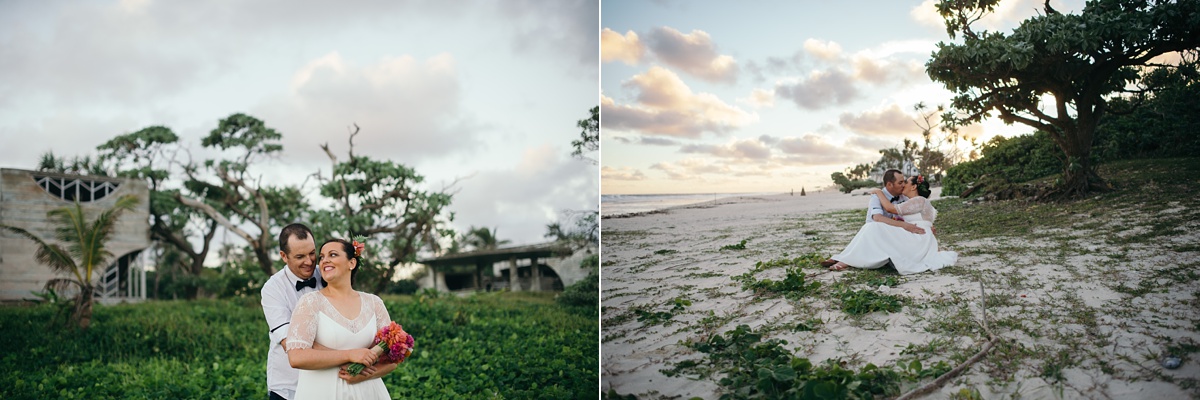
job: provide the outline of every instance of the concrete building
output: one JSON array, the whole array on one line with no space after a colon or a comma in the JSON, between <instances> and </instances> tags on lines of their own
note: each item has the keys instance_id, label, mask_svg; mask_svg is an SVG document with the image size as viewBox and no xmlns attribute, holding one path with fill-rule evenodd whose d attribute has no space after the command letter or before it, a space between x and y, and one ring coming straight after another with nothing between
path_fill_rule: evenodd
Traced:
<instances>
[{"instance_id":1,"label":"concrete building","mask_svg":"<svg viewBox=\"0 0 1200 400\"><path fill-rule=\"evenodd\" d=\"M513 291L561 291L566 287L586 277L590 272L580 267L581 260L595 252L595 248L574 251L563 243L553 242L540 244L483 250L452 254L420 261L426 268L424 276L417 281L420 288L433 288L439 291L484 291L509 289Z\"/></svg>"},{"instance_id":2,"label":"concrete building","mask_svg":"<svg viewBox=\"0 0 1200 400\"><path fill-rule=\"evenodd\" d=\"M0 224L20 227L50 243L54 243L54 226L47 217L46 212L80 203L89 221L104 210L110 209L121 195L132 194L140 199L136 209L121 215L106 247L113 255L107 267L94 270L93 277L97 289L96 299L105 303L145 300L145 272L140 254L151 245L149 233L149 189L144 181L92 176L69 175L12 169L0 169ZM12 301L37 298L32 292L42 291L47 281L61 276L35 260L37 245L27 238L0 228L0 301ZM59 293L68 297L71 293Z\"/></svg>"}]
</instances>

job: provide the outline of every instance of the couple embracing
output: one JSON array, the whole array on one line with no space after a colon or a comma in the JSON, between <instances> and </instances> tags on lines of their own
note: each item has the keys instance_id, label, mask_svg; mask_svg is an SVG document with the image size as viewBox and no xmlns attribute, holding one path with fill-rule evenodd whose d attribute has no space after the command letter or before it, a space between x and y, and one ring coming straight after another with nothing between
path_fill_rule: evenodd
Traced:
<instances>
[{"instance_id":1,"label":"couple embracing","mask_svg":"<svg viewBox=\"0 0 1200 400\"><path fill-rule=\"evenodd\" d=\"M280 254L287 266L272 276L262 287L262 306L269 330L270 344L267 367L268 394L270 399L390 399L387 389L380 378L395 369L397 364L384 362L370 349L377 331L392 320L379 296L353 290L351 281L361 263L361 244L340 239L327 239L318 250L311 230L303 224L290 224L279 233ZM346 366L357 362L366 366L358 375L348 372Z\"/></svg>"},{"instance_id":2,"label":"couple embracing","mask_svg":"<svg viewBox=\"0 0 1200 400\"><path fill-rule=\"evenodd\" d=\"M952 265L957 261L957 253L950 251L938 251L938 242L934 234L933 223L938 213L929 202L931 191L923 176L915 176L906 179L900 171L892 169L884 173L884 190L876 189L872 192L868 207L866 223L841 253L821 262L822 266L837 271L852 267L864 269L876 269L891 263L901 275L906 275L935 270Z\"/></svg>"}]
</instances>

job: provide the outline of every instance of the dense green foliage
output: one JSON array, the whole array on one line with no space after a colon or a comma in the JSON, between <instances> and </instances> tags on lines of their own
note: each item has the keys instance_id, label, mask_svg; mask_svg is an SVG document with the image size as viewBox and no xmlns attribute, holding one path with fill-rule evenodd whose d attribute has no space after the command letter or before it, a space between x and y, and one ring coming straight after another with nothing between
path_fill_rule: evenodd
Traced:
<instances>
[{"instance_id":1,"label":"dense green foliage","mask_svg":"<svg viewBox=\"0 0 1200 400\"><path fill-rule=\"evenodd\" d=\"M583 279L565 288L563 292L556 299L557 303L567 306L572 306L589 308L592 310L596 310L598 306L600 289L599 284L599 277L597 273L593 272Z\"/></svg>"},{"instance_id":2,"label":"dense green foliage","mask_svg":"<svg viewBox=\"0 0 1200 400\"><path fill-rule=\"evenodd\" d=\"M941 42L926 65L929 77L954 92L953 112L946 115L949 126L961 126L980 122L994 113L1007 123L1020 123L1048 133L1065 156L1062 181L1056 186L1063 195L1074 196L1105 187L1095 168L1092 152L1097 127L1109 109L1107 99L1138 79L1138 70L1158 55L1200 48L1200 2L1193 0L1174 1L1102 0L1088 1L1079 14L1064 14L1053 9L1047 1L1043 12L1024 21L1009 33L982 30L977 32L972 25L994 10L999 0L960 1L942 0L935 5L946 24L947 32L952 39L962 36L961 42Z\"/></svg>"},{"instance_id":3,"label":"dense green foliage","mask_svg":"<svg viewBox=\"0 0 1200 400\"><path fill-rule=\"evenodd\" d=\"M162 301L134 305L96 306L92 328L85 331L45 329L55 310L49 306L23 307L0 307L0 386L0 399L99 398L265 398L266 328L257 300L243 299L230 301ZM598 385L598 323L594 314L554 305L548 294L491 293L462 298L423 296L384 297L392 319L402 324L417 340L416 353L384 380L393 398L595 398Z\"/></svg>"},{"instance_id":4,"label":"dense green foliage","mask_svg":"<svg viewBox=\"0 0 1200 400\"><path fill-rule=\"evenodd\" d=\"M1154 157L1186 157L1200 154L1200 79L1200 75L1195 72L1197 66L1194 60L1186 63L1182 69L1159 69L1143 74L1140 86L1157 88L1152 94L1138 98L1117 98L1110 101L1111 112L1105 117L1097 130L1095 152L1100 160L1132 159Z\"/></svg>"},{"instance_id":5,"label":"dense green foliage","mask_svg":"<svg viewBox=\"0 0 1200 400\"><path fill-rule=\"evenodd\" d=\"M1119 160L1153 157L1172 157L1189 156L1200 153L1200 90L1200 76L1177 71L1156 70L1142 75L1143 86L1158 87L1154 94L1137 101L1120 97L1112 101L1112 109L1128 111L1124 113L1111 113L1106 116L1097 130L1093 163L1098 164ZM1032 134L1011 138L995 137L981 148L981 159L958 164L948 170L942 194L949 196L958 195L973 185L984 184L983 193L1010 185L1060 174L1065 166L1065 156L1047 133L1039 131Z\"/></svg>"},{"instance_id":6,"label":"dense green foliage","mask_svg":"<svg viewBox=\"0 0 1200 400\"><path fill-rule=\"evenodd\" d=\"M841 172L835 172L831 174L831 179L833 180L834 184L838 186L840 191L844 193L849 193L855 189L864 188L877 187L881 185L873 180L865 179L851 179Z\"/></svg>"},{"instance_id":7,"label":"dense green foliage","mask_svg":"<svg viewBox=\"0 0 1200 400\"><path fill-rule=\"evenodd\" d=\"M987 184L992 187L997 187L996 182L1011 183L1020 183L1061 172L1063 165L1060 159L1063 155L1046 133L1038 132L1031 135L1024 135L1011 138L997 136L982 146L981 152L982 157L976 160L960 163L948 169L943 182L942 196L957 196L970 187L991 180Z\"/></svg>"}]
</instances>

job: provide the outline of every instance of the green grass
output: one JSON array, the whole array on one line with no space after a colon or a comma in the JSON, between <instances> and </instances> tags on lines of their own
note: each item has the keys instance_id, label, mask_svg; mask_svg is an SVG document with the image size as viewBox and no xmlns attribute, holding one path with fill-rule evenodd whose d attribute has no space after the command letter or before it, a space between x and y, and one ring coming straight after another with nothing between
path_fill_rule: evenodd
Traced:
<instances>
[{"instance_id":1,"label":"green grass","mask_svg":"<svg viewBox=\"0 0 1200 400\"><path fill-rule=\"evenodd\" d=\"M98 399L121 398L265 398L266 326L256 299L239 300L161 301L131 305L97 306L91 328L84 332L46 326L53 311L50 306L0 306L0 396L7 399L76 398ZM383 380L392 396L400 398L595 398L598 385L598 325L595 309L563 307L554 303L552 294L490 293L458 298L387 296L383 298L393 320L402 324L418 341L414 354Z\"/></svg>"}]
</instances>

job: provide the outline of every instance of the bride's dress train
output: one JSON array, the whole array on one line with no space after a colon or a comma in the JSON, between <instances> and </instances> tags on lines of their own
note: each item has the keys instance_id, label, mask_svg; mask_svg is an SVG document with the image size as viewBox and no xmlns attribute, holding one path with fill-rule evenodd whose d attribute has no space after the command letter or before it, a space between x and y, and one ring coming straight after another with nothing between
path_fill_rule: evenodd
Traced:
<instances>
[{"instance_id":1,"label":"bride's dress train","mask_svg":"<svg viewBox=\"0 0 1200 400\"><path fill-rule=\"evenodd\" d=\"M875 269L885 266L890 261L901 275L906 275L935 270L955 264L958 256L954 251L938 251L938 242L932 231L933 221L936 217L936 212L924 197L916 197L897 206L905 222L911 223L924 229L926 233L918 235L901 228L878 222L868 222L859 231L843 251L831 258L856 268L867 269Z\"/></svg>"}]
</instances>

